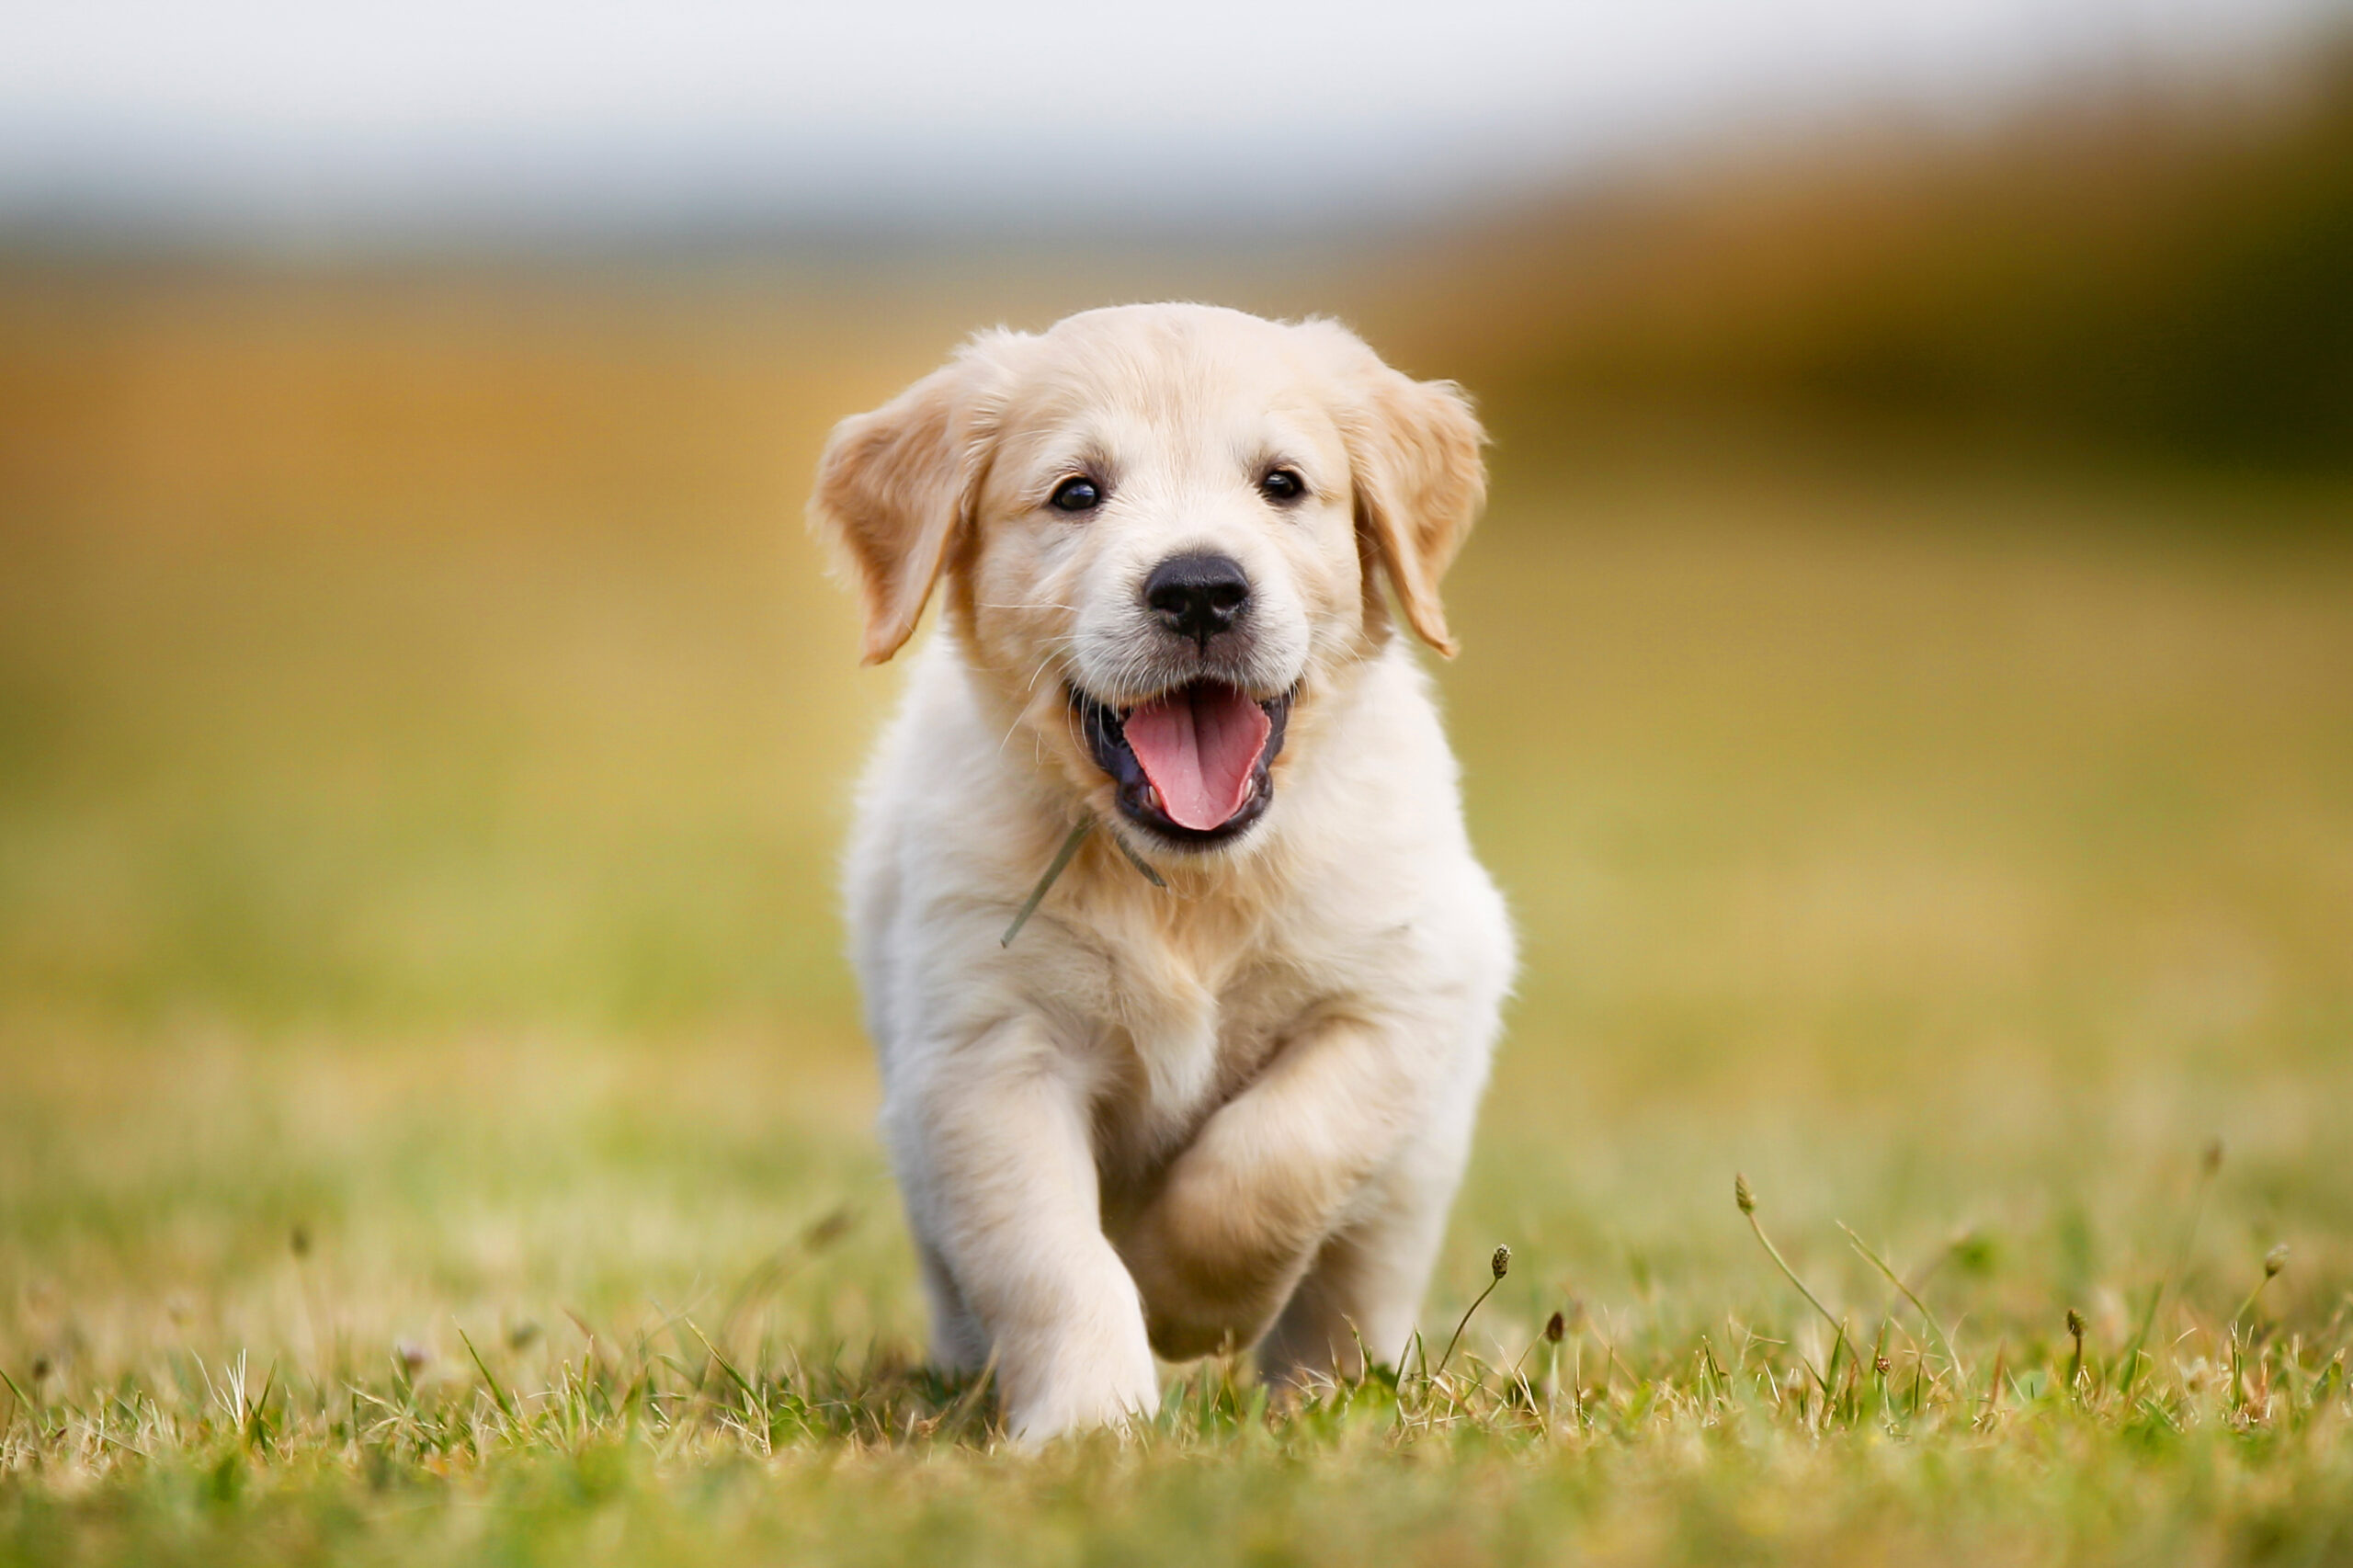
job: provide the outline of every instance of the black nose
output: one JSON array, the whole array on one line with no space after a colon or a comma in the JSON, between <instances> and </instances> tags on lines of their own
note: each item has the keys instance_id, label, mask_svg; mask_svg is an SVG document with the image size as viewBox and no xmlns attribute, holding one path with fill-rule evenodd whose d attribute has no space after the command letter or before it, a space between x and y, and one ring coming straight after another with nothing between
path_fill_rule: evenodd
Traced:
<instances>
[{"instance_id":1,"label":"black nose","mask_svg":"<svg viewBox=\"0 0 2353 1568\"><path fill-rule=\"evenodd\" d=\"M1165 627L1204 646L1215 634L1231 630L1246 608L1250 594L1249 580L1239 563L1228 556L1191 553L1169 558L1154 569L1144 585L1144 598Z\"/></svg>"}]
</instances>

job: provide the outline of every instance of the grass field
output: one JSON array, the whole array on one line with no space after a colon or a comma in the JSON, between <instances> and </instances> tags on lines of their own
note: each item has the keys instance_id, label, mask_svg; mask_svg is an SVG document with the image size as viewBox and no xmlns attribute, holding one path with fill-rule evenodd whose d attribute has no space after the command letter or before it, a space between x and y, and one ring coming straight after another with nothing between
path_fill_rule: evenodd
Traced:
<instances>
[{"instance_id":1,"label":"grass field","mask_svg":"<svg viewBox=\"0 0 2353 1568\"><path fill-rule=\"evenodd\" d=\"M1020 1458L999 1444L986 1390L931 1379L829 889L848 781L894 677L856 670L851 619L796 521L824 426L925 367L939 336L874 332L881 295L815 309L740 297L12 280L0 302L0 1562L2353 1562L2353 554L2346 489L2031 470L1709 421L1499 413L1495 506L1449 588L1467 653L1442 673L1480 846L1519 912L1528 967L1418 1353L1396 1374L1271 1414L1237 1366L1183 1372L1153 1431ZM1754 1184L1756 1220L1824 1310L1786 1279L1733 1200L1736 1171ZM1501 1243L1512 1263L1443 1358Z\"/></svg>"}]
</instances>

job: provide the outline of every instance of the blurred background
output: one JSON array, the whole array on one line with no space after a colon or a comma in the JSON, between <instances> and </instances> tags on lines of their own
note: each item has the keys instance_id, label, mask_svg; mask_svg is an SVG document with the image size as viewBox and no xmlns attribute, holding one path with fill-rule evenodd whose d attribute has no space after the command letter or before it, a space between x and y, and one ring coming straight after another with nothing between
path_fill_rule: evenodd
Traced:
<instances>
[{"instance_id":1,"label":"blurred background","mask_svg":"<svg viewBox=\"0 0 2353 1568\"><path fill-rule=\"evenodd\" d=\"M462 1369L449 1325L506 1324L513 1351L667 1303L784 1343L911 1346L921 1315L886 1174L832 888L851 779L898 677L858 669L853 616L799 520L824 431L932 366L970 329L1158 296L1345 317L1402 368L1465 382L1495 432L1493 509L1448 586L1465 654L1441 671L1477 841L1523 922L1528 966L1438 1303L1463 1301L1497 1239L1518 1252L1499 1324L1577 1298L1628 1332L1670 1334L1770 1295L1728 1200L1744 1166L1821 1278L1869 1291L1827 1221L1848 1218L1939 1276L1972 1322L2052 1336L2068 1304L2114 1337L2173 1243L2205 1138L2234 1151L2186 1291L2235 1301L2266 1246L2295 1248L2266 1309L2322 1324L2353 1288L2353 1191L2334 1123L2353 1086L2353 11L2302 0L1698 0L1597 5L813 6L100 0L8 7L0 66L0 1358L43 1379L106 1378L180 1345Z\"/></svg>"}]
</instances>

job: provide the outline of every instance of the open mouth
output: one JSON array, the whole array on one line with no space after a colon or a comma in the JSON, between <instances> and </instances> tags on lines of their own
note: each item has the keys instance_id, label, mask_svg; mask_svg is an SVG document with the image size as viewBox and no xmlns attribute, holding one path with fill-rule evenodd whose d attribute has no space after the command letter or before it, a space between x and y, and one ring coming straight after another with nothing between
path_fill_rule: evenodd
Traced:
<instances>
[{"instance_id":1,"label":"open mouth","mask_svg":"<svg viewBox=\"0 0 2353 1568\"><path fill-rule=\"evenodd\" d=\"M1094 758L1116 784L1119 807L1129 819L1179 845L1205 847L1237 837L1262 815L1272 797L1271 765L1280 750L1295 689L1262 701L1224 682L1199 679L1121 711L1073 689L1070 697Z\"/></svg>"}]
</instances>

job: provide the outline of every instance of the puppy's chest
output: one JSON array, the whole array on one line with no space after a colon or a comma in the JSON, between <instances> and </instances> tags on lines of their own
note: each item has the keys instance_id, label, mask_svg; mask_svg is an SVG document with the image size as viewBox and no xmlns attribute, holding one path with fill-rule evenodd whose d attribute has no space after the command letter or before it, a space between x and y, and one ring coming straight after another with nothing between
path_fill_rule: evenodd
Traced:
<instances>
[{"instance_id":1,"label":"puppy's chest","mask_svg":"<svg viewBox=\"0 0 2353 1568\"><path fill-rule=\"evenodd\" d=\"M1295 956L1275 942L1259 944L1221 964L1194 966L1157 953L1147 961L1113 965L1111 1002L1096 1044L1107 1074L1097 1113L1106 1168L1145 1173L1175 1154L1207 1118L1254 1077L1319 1001Z\"/></svg>"}]
</instances>

